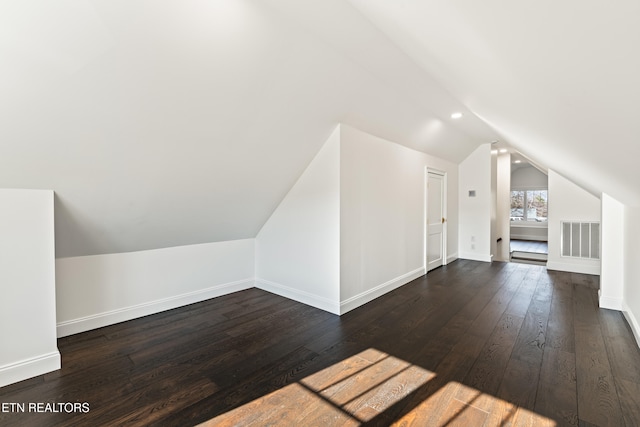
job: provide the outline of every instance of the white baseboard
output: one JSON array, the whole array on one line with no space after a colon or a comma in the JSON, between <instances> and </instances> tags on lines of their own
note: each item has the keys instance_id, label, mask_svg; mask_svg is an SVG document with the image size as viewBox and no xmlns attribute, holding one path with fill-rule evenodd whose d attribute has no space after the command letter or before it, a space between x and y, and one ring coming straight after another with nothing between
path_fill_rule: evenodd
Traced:
<instances>
[{"instance_id":1,"label":"white baseboard","mask_svg":"<svg viewBox=\"0 0 640 427\"><path fill-rule=\"evenodd\" d=\"M601 295L601 290L598 290L599 303L599 307L601 308L613 310L622 311L623 309L623 303L622 299L618 298L605 297Z\"/></svg>"},{"instance_id":2,"label":"white baseboard","mask_svg":"<svg viewBox=\"0 0 640 427\"><path fill-rule=\"evenodd\" d=\"M577 273L595 275L600 275L601 270L599 265L595 266L573 264L569 263L564 263L552 261L547 261L547 270L553 270L560 271Z\"/></svg>"},{"instance_id":3,"label":"white baseboard","mask_svg":"<svg viewBox=\"0 0 640 427\"><path fill-rule=\"evenodd\" d=\"M457 252L455 253L450 255L446 257L446 264L448 264L458 259L458 254Z\"/></svg>"},{"instance_id":4,"label":"white baseboard","mask_svg":"<svg viewBox=\"0 0 640 427\"><path fill-rule=\"evenodd\" d=\"M489 254L470 253L464 252L460 252L459 254L459 258L469 260L485 262L492 262L492 256Z\"/></svg>"},{"instance_id":5,"label":"white baseboard","mask_svg":"<svg viewBox=\"0 0 640 427\"><path fill-rule=\"evenodd\" d=\"M0 387L15 383L27 379L50 372L57 370L61 368L61 358L58 350L50 353L39 356L4 366L0 366Z\"/></svg>"},{"instance_id":6,"label":"white baseboard","mask_svg":"<svg viewBox=\"0 0 640 427\"><path fill-rule=\"evenodd\" d=\"M345 300L340 303L340 314L345 314L345 313L363 305L409 282L427 273L425 267L421 267L384 283L366 291Z\"/></svg>"},{"instance_id":7,"label":"white baseboard","mask_svg":"<svg viewBox=\"0 0 640 427\"><path fill-rule=\"evenodd\" d=\"M298 302L335 314L340 314L340 309L339 302L323 297L277 283L262 279L257 278L255 281L255 287Z\"/></svg>"},{"instance_id":8,"label":"white baseboard","mask_svg":"<svg viewBox=\"0 0 640 427\"><path fill-rule=\"evenodd\" d=\"M119 309L84 317L61 322L57 323L57 336L62 337L110 325L180 307L220 296L254 287L254 278L249 278L243 280L227 283L196 291Z\"/></svg>"},{"instance_id":9,"label":"white baseboard","mask_svg":"<svg viewBox=\"0 0 640 427\"><path fill-rule=\"evenodd\" d=\"M634 315L629 306L623 301L622 306L622 311L630 326L635 337L638 347L640 347L640 325Z\"/></svg>"}]
</instances>

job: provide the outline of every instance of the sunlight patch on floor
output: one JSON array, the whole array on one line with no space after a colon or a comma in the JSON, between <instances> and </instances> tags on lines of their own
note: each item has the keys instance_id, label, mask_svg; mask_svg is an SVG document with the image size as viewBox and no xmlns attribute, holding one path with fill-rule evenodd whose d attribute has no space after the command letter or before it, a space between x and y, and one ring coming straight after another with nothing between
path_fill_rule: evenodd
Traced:
<instances>
[{"instance_id":1,"label":"sunlight patch on floor","mask_svg":"<svg viewBox=\"0 0 640 427\"><path fill-rule=\"evenodd\" d=\"M394 426L417 426L458 427L480 426L493 427L504 426L523 427L527 426L536 427L556 427L556 422L543 416L519 407L509 402L481 392L475 389L456 382L449 382L422 401L407 413L392 424Z\"/></svg>"},{"instance_id":2,"label":"sunlight patch on floor","mask_svg":"<svg viewBox=\"0 0 640 427\"><path fill-rule=\"evenodd\" d=\"M512 404L456 382L451 382L439 387L428 383L436 378L436 374L410 363L374 349L368 349L285 387L212 419L200 425L206 427L216 426L303 425L342 426L357 426L375 419L395 404L402 415L392 424L399 426L507 426L536 426L551 427L557 425L553 421Z\"/></svg>"}]
</instances>

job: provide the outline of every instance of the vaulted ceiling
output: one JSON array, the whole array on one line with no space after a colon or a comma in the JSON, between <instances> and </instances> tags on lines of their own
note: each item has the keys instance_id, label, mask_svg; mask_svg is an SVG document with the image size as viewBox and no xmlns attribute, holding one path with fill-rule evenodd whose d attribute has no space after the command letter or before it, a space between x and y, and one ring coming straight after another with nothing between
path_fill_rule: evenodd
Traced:
<instances>
[{"instance_id":1,"label":"vaulted ceiling","mask_svg":"<svg viewBox=\"0 0 640 427\"><path fill-rule=\"evenodd\" d=\"M349 0L425 70L476 115L502 135L505 140L538 163L554 169L598 195L604 191L628 204L640 204L640 169L636 165L640 152L640 121L637 116L640 102L640 3L636 0L617 0L610 2L591 0L538 1L532 2L500 0L477 1L469 0L400 0L391 2L382 0Z\"/></svg>"},{"instance_id":2,"label":"vaulted ceiling","mask_svg":"<svg viewBox=\"0 0 640 427\"><path fill-rule=\"evenodd\" d=\"M640 152L640 122L633 115L640 100L638 2L623 0L608 3L591 1L537 2L488 1L270 0L66 0L8 0L0 3L0 187L55 189L57 257L118 252L253 237L339 122L458 163L480 144L499 138L597 193L603 189L629 204L639 201L640 170L633 165ZM456 122L449 117L453 111L463 111L464 117Z\"/></svg>"}]
</instances>

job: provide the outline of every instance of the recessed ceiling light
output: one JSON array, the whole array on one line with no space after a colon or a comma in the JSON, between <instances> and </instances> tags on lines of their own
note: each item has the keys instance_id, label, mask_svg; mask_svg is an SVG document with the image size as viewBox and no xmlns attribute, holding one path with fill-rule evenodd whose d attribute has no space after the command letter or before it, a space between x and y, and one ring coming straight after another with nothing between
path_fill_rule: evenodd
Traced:
<instances>
[{"instance_id":1,"label":"recessed ceiling light","mask_svg":"<svg viewBox=\"0 0 640 427\"><path fill-rule=\"evenodd\" d=\"M509 151L505 148L503 148L498 151L501 153L506 153Z\"/></svg>"},{"instance_id":2,"label":"recessed ceiling light","mask_svg":"<svg viewBox=\"0 0 640 427\"><path fill-rule=\"evenodd\" d=\"M498 150L491 150L491 154L498 154Z\"/></svg>"},{"instance_id":3,"label":"recessed ceiling light","mask_svg":"<svg viewBox=\"0 0 640 427\"><path fill-rule=\"evenodd\" d=\"M451 118L454 119L458 119L462 117L464 115L460 112L455 112L451 114Z\"/></svg>"},{"instance_id":4,"label":"recessed ceiling light","mask_svg":"<svg viewBox=\"0 0 640 427\"><path fill-rule=\"evenodd\" d=\"M515 160L514 164L515 163L521 163L521 160Z\"/></svg>"}]
</instances>

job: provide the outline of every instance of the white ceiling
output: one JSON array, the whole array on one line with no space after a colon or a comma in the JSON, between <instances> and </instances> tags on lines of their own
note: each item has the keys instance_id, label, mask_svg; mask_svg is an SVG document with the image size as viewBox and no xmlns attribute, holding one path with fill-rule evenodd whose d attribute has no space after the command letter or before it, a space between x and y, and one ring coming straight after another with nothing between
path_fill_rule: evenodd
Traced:
<instances>
[{"instance_id":1,"label":"white ceiling","mask_svg":"<svg viewBox=\"0 0 640 427\"><path fill-rule=\"evenodd\" d=\"M559 172L596 194L605 191L627 204L638 204L640 200L640 169L635 166L640 155L640 120L636 117L640 100L640 2L636 0L618 0L610 2L591 0L535 1L475 0L349 0L422 67L467 107L503 136L506 141L535 161Z\"/></svg>"},{"instance_id":2,"label":"white ceiling","mask_svg":"<svg viewBox=\"0 0 640 427\"><path fill-rule=\"evenodd\" d=\"M640 99L638 47L639 2L618 0L612 4L592 1L536 2L490 1L266 0L65 0L4 0L0 10L0 187L52 189L56 191L57 257L118 252L253 237L339 121L457 163L480 144L501 138L538 162L548 165L596 192L603 189L625 202L638 201L640 172L631 166L640 152L640 122L632 115ZM450 120L453 110L466 113L462 120Z\"/></svg>"}]
</instances>

